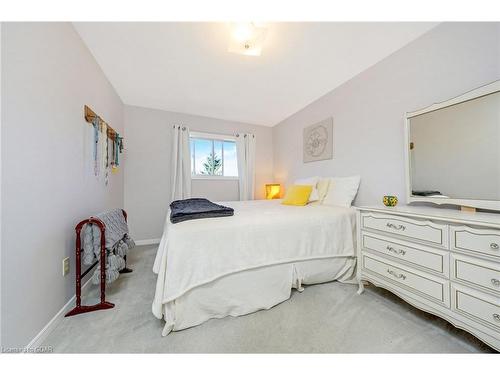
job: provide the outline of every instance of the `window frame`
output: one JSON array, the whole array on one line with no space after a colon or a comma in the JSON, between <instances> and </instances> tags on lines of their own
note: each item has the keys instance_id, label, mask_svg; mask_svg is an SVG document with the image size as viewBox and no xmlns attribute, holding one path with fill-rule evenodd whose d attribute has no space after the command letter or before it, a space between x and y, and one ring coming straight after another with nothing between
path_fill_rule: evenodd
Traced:
<instances>
[{"instance_id":1,"label":"window frame","mask_svg":"<svg viewBox=\"0 0 500 375\"><path fill-rule=\"evenodd\" d=\"M237 138L235 136L219 134L193 131L190 131L189 136L191 142L191 138L198 139L202 139L214 141L220 141L223 143L227 141L236 143ZM196 174L191 173L191 179L194 180L239 180L239 176L208 175ZM222 155L223 167L224 165L224 153L222 148ZM192 159L191 149L190 151L190 159ZM212 143L212 147L215 145Z\"/></svg>"}]
</instances>

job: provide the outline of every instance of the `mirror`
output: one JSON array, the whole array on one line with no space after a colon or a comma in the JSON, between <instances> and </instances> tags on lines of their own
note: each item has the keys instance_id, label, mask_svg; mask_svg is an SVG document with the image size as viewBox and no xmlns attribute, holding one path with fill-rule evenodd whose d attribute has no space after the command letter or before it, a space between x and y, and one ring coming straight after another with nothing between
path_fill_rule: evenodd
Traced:
<instances>
[{"instance_id":1,"label":"mirror","mask_svg":"<svg viewBox=\"0 0 500 375\"><path fill-rule=\"evenodd\" d=\"M451 100L407 115L407 151L408 187L409 201L427 201L441 204L448 203L474 207L500 209L500 84L497 82Z\"/></svg>"}]
</instances>

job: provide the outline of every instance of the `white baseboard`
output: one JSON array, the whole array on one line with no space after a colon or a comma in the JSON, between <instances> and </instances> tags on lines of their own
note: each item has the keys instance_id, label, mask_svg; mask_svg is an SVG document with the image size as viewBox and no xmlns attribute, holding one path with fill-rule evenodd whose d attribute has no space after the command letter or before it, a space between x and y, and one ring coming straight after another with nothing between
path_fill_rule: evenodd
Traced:
<instances>
[{"instance_id":1,"label":"white baseboard","mask_svg":"<svg viewBox=\"0 0 500 375\"><path fill-rule=\"evenodd\" d=\"M39 347L50 333L56 328L59 323L64 317L65 313L70 310L70 308L74 306L76 302L76 295L73 296L56 314L43 328L30 342L26 347L27 349L32 348ZM159 244L161 239L159 238L157 239L153 239L139 240L135 242L137 246ZM83 284L82 289L82 295L91 285L91 278Z\"/></svg>"},{"instance_id":2,"label":"white baseboard","mask_svg":"<svg viewBox=\"0 0 500 375\"><path fill-rule=\"evenodd\" d=\"M135 241L135 243L137 246L150 245L159 244L161 239L159 238L155 239L151 239L139 240Z\"/></svg>"},{"instance_id":3,"label":"white baseboard","mask_svg":"<svg viewBox=\"0 0 500 375\"><path fill-rule=\"evenodd\" d=\"M76 302L76 295L73 296L59 311L43 328L30 342L26 347L27 349L39 347L51 332L56 328L59 323L64 317L65 313L70 310L70 308L74 306ZM91 286L91 278L83 284L81 291L83 295L86 290Z\"/></svg>"}]
</instances>

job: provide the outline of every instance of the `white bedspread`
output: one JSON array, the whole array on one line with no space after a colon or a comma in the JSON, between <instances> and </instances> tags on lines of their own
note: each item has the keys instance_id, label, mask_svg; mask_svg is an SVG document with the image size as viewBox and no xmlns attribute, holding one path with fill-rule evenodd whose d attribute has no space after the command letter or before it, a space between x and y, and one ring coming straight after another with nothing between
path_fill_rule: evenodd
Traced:
<instances>
[{"instance_id":1,"label":"white bedspread","mask_svg":"<svg viewBox=\"0 0 500 375\"><path fill-rule=\"evenodd\" d=\"M304 260L351 256L355 256L355 209L317 205L309 205L301 207L281 205L279 200L263 201L223 202L221 204L235 208L235 214L231 217L201 219L172 224L167 216L164 233L158 250L153 269L158 275L155 296L153 303L153 312L158 318L162 318L164 304L174 300L193 288L213 281L219 278L233 273L265 266Z\"/></svg>"}]
</instances>

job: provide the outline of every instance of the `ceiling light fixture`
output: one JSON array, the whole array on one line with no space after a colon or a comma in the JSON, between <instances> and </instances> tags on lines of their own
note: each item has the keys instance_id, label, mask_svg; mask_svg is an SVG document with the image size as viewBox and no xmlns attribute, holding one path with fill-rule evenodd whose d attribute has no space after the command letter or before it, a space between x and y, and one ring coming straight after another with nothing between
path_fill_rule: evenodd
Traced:
<instances>
[{"instance_id":1,"label":"ceiling light fixture","mask_svg":"<svg viewBox=\"0 0 500 375\"><path fill-rule=\"evenodd\" d=\"M252 56L260 56L262 51L262 47L267 30L265 27L257 26L253 23L236 23L231 25L231 36L230 38L228 52Z\"/></svg>"}]
</instances>

